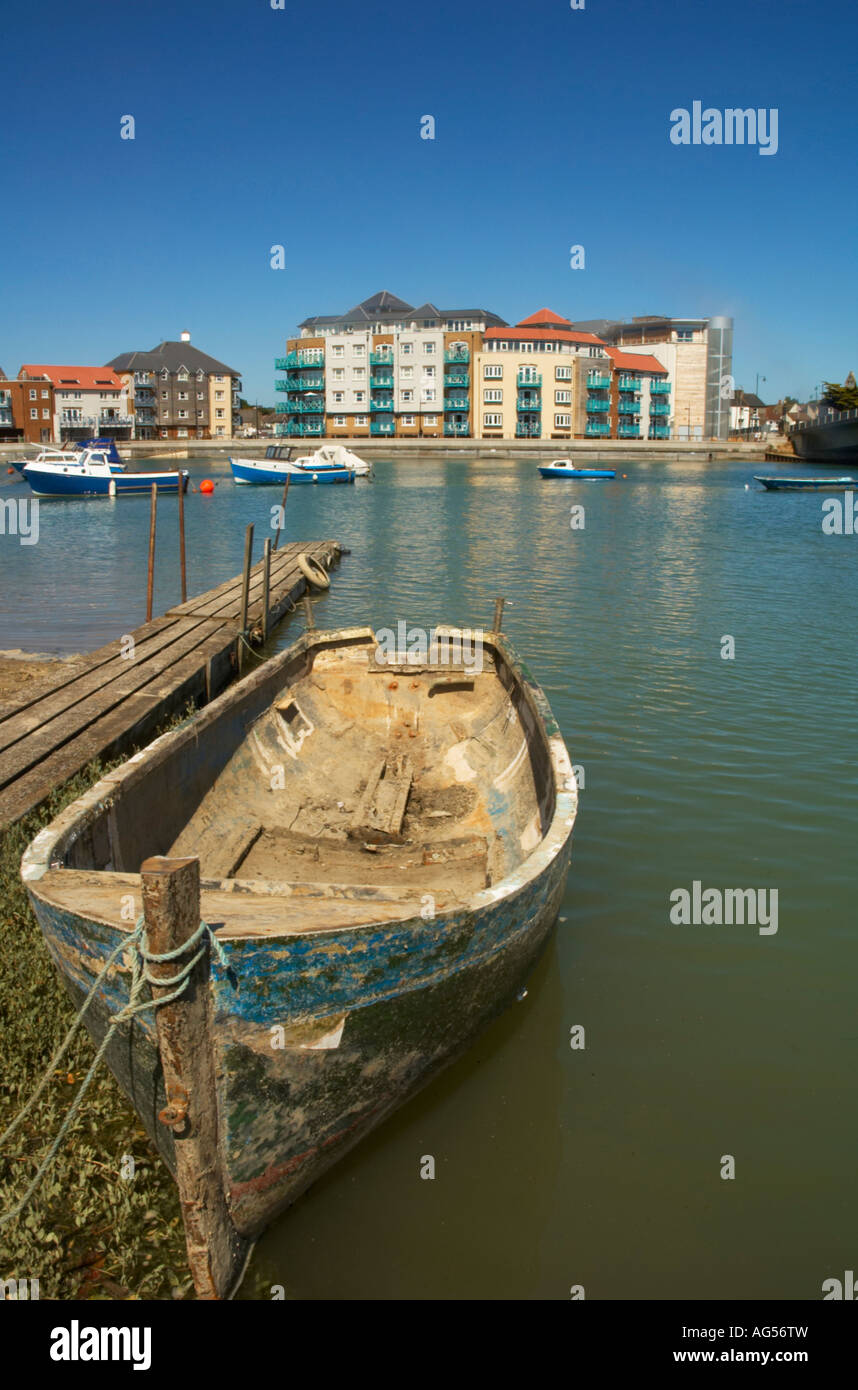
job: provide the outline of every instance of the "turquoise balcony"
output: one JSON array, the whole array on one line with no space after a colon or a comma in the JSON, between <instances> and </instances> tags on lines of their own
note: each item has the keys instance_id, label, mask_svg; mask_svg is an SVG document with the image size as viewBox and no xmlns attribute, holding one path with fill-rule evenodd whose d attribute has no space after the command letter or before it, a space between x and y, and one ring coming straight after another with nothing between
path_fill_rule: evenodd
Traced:
<instances>
[{"instance_id":1,"label":"turquoise balcony","mask_svg":"<svg viewBox=\"0 0 858 1390\"><path fill-rule=\"evenodd\" d=\"M634 377L620 375L618 382L619 391L627 391L640 392L641 388L641 381Z\"/></svg>"},{"instance_id":2,"label":"turquoise balcony","mask_svg":"<svg viewBox=\"0 0 858 1390\"><path fill-rule=\"evenodd\" d=\"M523 369L518 371L517 380L518 387L542 387L542 374L533 372L529 375L527 370Z\"/></svg>"},{"instance_id":3,"label":"turquoise balcony","mask_svg":"<svg viewBox=\"0 0 858 1390\"><path fill-rule=\"evenodd\" d=\"M324 414L325 408L325 403L322 398L312 399L298 399L290 400L286 407L287 413L298 414ZM281 409L278 405L277 410Z\"/></svg>"},{"instance_id":4,"label":"turquoise balcony","mask_svg":"<svg viewBox=\"0 0 858 1390\"><path fill-rule=\"evenodd\" d=\"M444 399L444 408L445 412L449 412L453 411L460 412L469 412L469 397L463 397L451 396Z\"/></svg>"},{"instance_id":5,"label":"turquoise balcony","mask_svg":"<svg viewBox=\"0 0 858 1390\"><path fill-rule=\"evenodd\" d=\"M469 373L448 373L444 379L444 387L469 387L470 381Z\"/></svg>"},{"instance_id":6,"label":"turquoise balcony","mask_svg":"<svg viewBox=\"0 0 858 1390\"><path fill-rule=\"evenodd\" d=\"M373 389L384 389L393 388L394 384L394 379L392 374L382 374L370 373L370 387Z\"/></svg>"},{"instance_id":7,"label":"turquoise balcony","mask_svg":"<svg viewBox=\"0 0 858 1390\"><path fill-rule=\"evenodd\" d=\"M288 378L288 390L323 390L325 382L324 372L320 371L313 376L297 375L290 375Z\"/></svg>"},{"instance_id":8,"label":"turquoise balcony","mask_svg":"<svg viewBox=\"0 0 858 1390\"><path fill-rule=\"evenodd\" d=\"M445 422L444 427L444 436L450 436L465 437L470 435L470 425L466 422Z\"/></svg>"},{"instance_id":9,"label":"turquoise balcony","mask_svg":"<svg viewBox=\"0 0 858 1390\"><path fill-rule=\"evenodd\" d=\"M275 370L287 370L301 367L324 368L324 355L310 355L305 351L291 351L284 357L275 358Z\"/></svg>"},{"instance_id":10,"label":"turquoise balcony","mask_svg":"<svg viewBox=\"0 0 858 1390\"><path fill-rule=\"evenodd\" d=\"M376 435L393 435L395 432L395 423L393 420L387 421L374 421L370 422L370 433Z\"/></svg>"},{"instance_id":11,"label":"turquoise balcony","mask_svg":"<svg viewBox=\"0 0 858 1390\"><path fill-rule=\"evenodd\" d=\"M444 359L446 363L468 363L470 360L470 350L467 348L455 349L445 351Z\"/></svg>"},{"instance_id":12,"label":"turquoise balcony","mask_svg":"<svg viewBox=\"0 0 858 1390\"><path fill-rule=\"evenodd\" d=\"M610 388L611 381L609 376L605 376L598 374L588 375L586 386L591 390L605 390Z\"/></svg>"},{"instance_id":13,"label":"turquoise balcony","mask_svg":"<svg viewBox=\"0 0 858 1390\"><path fill-rule=\"evenodd\" d=\"M521 412L540 413L542 408L541 398L538 396L521 395L517 397L517 411Z\"/></svg>"},{"instance_id":14,"label":"turquoise balcony","mask_svg":"<svg viewBox=\"0 0 858 1390\"><path fill-rule=\"evenodd\" d=\"M394 408L394 403L392 398L371 398L370 403L370 410L373 412L392 412Z\"/></svg>"},{"instance_id":15,"label":"turquoise balcony","mask_svg":"<svg viewBox=\"0 0 858 1390\"><path fill-rule=\"evenodd\" d=\"M533 437L537 438L541 437L541 426L538 424L528 424L520 422L516 426L516 438L522 438Z\"/></svg>"},{"instance_id":16,"label":"turquoise balcony","mask_svg":"<svg viewBox=\"0 0 858 1390\"><path fill-rule=\"evenodd\" d=\"M280 392L286 392L292 388L287 380L281 379L275 381L275 391Z\"/></svg>"},{"instance_id":17,"label":"turquoise balcony","mask_svg":"<svg viewBox=\"0 0 858 1390\"><path fill-rule=\"evenodd\" d=\"M640 429L639 425L634 425L627 423L621 423L618 428L618 437L623 438L640 438Z\"/></svg>"},{"instance_id":18,"label":"turquoise balcony","mask_svg":"<svg viewBox=\"0 0 858 1390\"><path fill-rule=\"evenodd\" d=\"M650 425L649 432L649 437L656 439L666 439L670 437L670 427L666 425Z\"/></svg>"},{"instance_id":19,"label":"turquoise balcony","mask_svg":"<svg viewBox=\"0 0 858 1390\"><path fill-rule=\"evenodd\" d=\"M392 349L379 349L370 352L370 365L385 365L389 366L393 365L394 359L394 355Z\"/></svg>"},{"instance_id":20,"label":"turquoise balcony","mask_svg":"<svg viewBox=\"0 0 858 1390\"><path fill-rule=\"evenodd\" d=\"M599 398L592 398L588 397L586 407L588 413L607 413L610 408L610 402Z\"/></svg>"},{"instance_id":21,"label":"turquoise balcony","mask_svg":"<svg viewBox=\"0 0 858 1390\"><path fill-rule=\"evenodd\" d=\"M620 400L618 404L618 413L621 415L640 415L640 405L639 401L634 401Z\"/></svg>"},{"instance_id":22,"label":"turquoise balcony","mask_svg":"<svg viewBox=\"0 0 858 1390\"><path fill-rule=\"evenodd\" d=\"M650 401L649 412L651 416L665 415L669 415L671 407L669 401Z\"/></svg>"},{"instance_id":23,"label":"turquoise balcony","mask_svg":"<svg viewBox=\"0 0 858 1390\"><path fill-rule=\"evenodd\" d=\"M588 420L586 424L585 431L585 436L610 436L610 426L608 422L601 422L593 420Z\"/></svg>"},{"instance_id":24,"label":"turquoise balcony","mask_svg":"<svg viewBox=\"0 0 858 1390\"><path fill-rule=\"evenodd\" d=\"M650 391L651 395L660 394L666 394L670 392L671 388L670 382L661 380L653 379L650 383Z\"/></svg>"}]
</instances>

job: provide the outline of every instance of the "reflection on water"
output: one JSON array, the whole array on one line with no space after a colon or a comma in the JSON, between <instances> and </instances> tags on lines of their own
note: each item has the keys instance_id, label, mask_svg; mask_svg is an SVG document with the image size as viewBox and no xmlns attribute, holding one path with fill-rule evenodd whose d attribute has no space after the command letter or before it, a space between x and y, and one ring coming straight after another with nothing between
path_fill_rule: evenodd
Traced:
<instances>
[{"instance_id":1,"label":"reflection on water","mask_svg":"<svg viewBox=\"0 0 858 1390\"><path fill-rule=\"evenodd\" d=\"M856 619L854 538L822 536L820 497L744 490L754 468L738 463L628 463L615 482L541 482L531 462L428 456L378 465L374 484L292 490L287 509L287 539L334 537L352 549L316 607L319 624L489 623L496 594L508 597L504 625L548 693L572 754L587 776L558 938L521 1001L465 1057L331 1172L263 1238L244 1293L280 1282L296 1297L568 1297L571 1284L584 1284L589 1298L818 1298L823 1278L854 1265L853 1161L858 1125L850 1100L856 1066L854 884ZM110 640L141 622L144 613L148 498L43 504L40 545L25 548L0 537L0 646L73 652ZM259 554L277 491L232 487L225 461L191 462L192 475L217 478L215 495L187 498L189 586L201 591L240 571L245 523L254 521ZM708 886L778 888L781 925L771 939L743 927L674 927L668 921L669 893L698 879ZM174 499L165 499L159 524L156 610L179 597ZM435 1182L418 1178L422 1154L436 1156ZM735 1155L737 1181L720 1180L720 1157ZM586 1027L586 1051L567 1046L573 1024ZM568 527L572 502L585 505L585 529ZM723 635L736 638L735 661L720 659ZM298 616L275 639L284 646L301 628Z\"/></svg>"}]
</instances>

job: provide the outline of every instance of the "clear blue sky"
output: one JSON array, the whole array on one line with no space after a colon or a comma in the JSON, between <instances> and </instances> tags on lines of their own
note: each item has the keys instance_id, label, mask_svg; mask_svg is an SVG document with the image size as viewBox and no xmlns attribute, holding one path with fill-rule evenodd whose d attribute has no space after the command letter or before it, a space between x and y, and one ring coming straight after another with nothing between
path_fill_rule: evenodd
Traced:
<instances>
[{"instance_id":1,"label":"clear blue sky","mask_svg":"<svg viewBox=\"0 0 858 1390\"><path fill-rule=\"evenodd\" d=\"M147 4L44 0L38 5L7 7L2 26L0 276L0 365L11 375L23 361L103 363L121 351L147 348L188 328L196 345L242 370L246 395L273 402L273 357L306 314L342 311L381 288L416 303L493 309L511 322L545 305L574 319L654 313L734 315L736 383L750 390L759 371L763 399L811 394L816 383L858 371L856 282L855 85L858 14L853 0L814 6L803 1L591 0L574 12L568 0L288 1L283 11L262 0L149 0ZM669 141L670 111L698 100L712 107L778 108L780 149L773 157L748 147L677 147ZM568 268L572 243L586 248L586 270ZM286 270L269 268L270 246L286 246ZM420 116L436 118L435 142L419 139ZM136 140L120 141L120 117L135 117Z\"/></svg>"}]
</instances>

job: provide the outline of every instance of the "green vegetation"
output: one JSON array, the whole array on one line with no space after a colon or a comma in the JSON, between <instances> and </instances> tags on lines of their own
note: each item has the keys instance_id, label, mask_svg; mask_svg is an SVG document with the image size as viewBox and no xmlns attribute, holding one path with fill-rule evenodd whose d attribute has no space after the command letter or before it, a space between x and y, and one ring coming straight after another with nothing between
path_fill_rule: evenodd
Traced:
<instances>
[{"instance_id":1,"label":"green vegetation","mask_svg":"<svg viewBox=\"0 0 858 1390\"><path fill-rule=\"evenodd\" d=\"M94 1080L66 1142L24 1213L0 1229L0 1279L38 1279L41 1299L107 1299L184 1297L191 1289L177 1191L168 1172L111 1074L104 1067ZM0 836L0 1034L4 1058L0 1072L0 1134L31 1095L75 1015L59 980L20 879L20 859L33 837L68 804L123 759L105 766L94 762L46 803ZM62 1067L0 1156L0 1216L20 1198L55 1135L95 1052L85 1027L77 1034ZM134 1158L135 1175L127 1180L121 1172L125 1155Z\"/></svg>"},{"instance_id":2,"label":"green vegetation","mask_svg":"<svg viewBox=\"0 0 858 1390\"><path fill-rule=\"evenodd\" d=\"M823 382L824 393L823 402L837 410L849 410L858 408L858 388L854 375L850 372L843 384Z\"/></svg>"}]
</instances>

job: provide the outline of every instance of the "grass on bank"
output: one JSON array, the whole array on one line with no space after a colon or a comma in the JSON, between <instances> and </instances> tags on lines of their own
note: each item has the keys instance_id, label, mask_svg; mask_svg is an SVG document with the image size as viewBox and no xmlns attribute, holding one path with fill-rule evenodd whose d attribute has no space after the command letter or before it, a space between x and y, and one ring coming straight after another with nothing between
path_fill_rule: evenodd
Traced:
<instances>
[{"instance_id":1,"label":"grass on bank","mask_svg":"<svg viewBox=\"0 0 858 1390\"><path fill-rule=\"evenodd\" d=\"M111 1073L102 1065L60 1152L24 1212L0 1229L0 1279L38 1279L41 1299L153 1299L186 1296L191 1289L178 1196L173 1181ZM59 979L20 879L20 860L28 844L60 811L124 758L108 764L92 763L41 806L0 836L0 1135L30 1097L75 1015ZM18 1201L59 1128L80 1082L94 1057L95 1049L84 1026L77 1034L62 1065L27 1118L0 1152L0 1216ZM134 1158L135 1176L128 1181L121 1172L126 1154ZM165 727L176 727L187 713Z\"/></svg>"}]
</instances>

